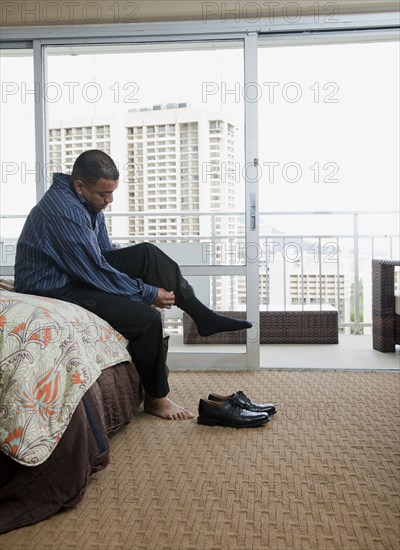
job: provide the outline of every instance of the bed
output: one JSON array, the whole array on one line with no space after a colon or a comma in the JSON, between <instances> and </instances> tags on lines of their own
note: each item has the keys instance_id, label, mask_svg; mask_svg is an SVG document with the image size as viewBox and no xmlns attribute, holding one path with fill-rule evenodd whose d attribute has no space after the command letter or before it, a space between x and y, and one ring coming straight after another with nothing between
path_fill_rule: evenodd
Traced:
<instances>
[{"instance_id":1,"label":"bed","mask_svg":"<svg viewBox=\"0 0 400 550\"><path fill-rule=\"evenodd\" d=\"M126 340L104 321L92 313L75 305L48 298L14 293L3 286L0 290L0 533L39 522L66 508L74 506L82 500L90 475L106 467L110 460L110 434L132 420L142 402L142 389L139 377L126 349ZM168 340L164 339L165 349Z\"/></svg>"}]
</instances>

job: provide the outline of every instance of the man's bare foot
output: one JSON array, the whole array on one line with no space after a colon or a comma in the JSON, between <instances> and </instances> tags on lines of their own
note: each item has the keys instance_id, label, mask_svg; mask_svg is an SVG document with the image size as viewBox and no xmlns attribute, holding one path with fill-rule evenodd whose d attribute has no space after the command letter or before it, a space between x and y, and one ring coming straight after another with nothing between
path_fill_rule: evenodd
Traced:
<instances>
[{"instance_id":1,"label":"man's bare foot","mask_svg":"<svg viewBox=\"0 0 400 550\"><path fill-rule=\"evenodd\" d=\"M157 398L147 395L144 402L144 411L149 414L155 415L164 419L173 420L181 420L194 418L194 415L189 411L184 408L177 405L171 401L168 397Z\"/></svg>"}]
</instances>

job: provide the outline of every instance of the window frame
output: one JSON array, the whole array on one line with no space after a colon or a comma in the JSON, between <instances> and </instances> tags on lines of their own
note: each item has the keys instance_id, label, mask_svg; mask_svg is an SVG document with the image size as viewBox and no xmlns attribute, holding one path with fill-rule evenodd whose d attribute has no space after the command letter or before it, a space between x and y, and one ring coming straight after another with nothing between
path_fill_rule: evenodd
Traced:
<instances>
[{"instance_id":1,"label":"window frame","mask_svg":"<svg viewBox=\"0 0 400 550\"><path fill-rule=\"evenodd\" d=\"M130 44L171 42L187 46L192 41L207 43L230 40L243 41L244 55L244 85L258 82L257 54L259 45L305 44L330 43L349 41L370 41L398 39L398 12L364 14L342 14L333 21L317 21L312 17L302 17L300 21L288 21L279 18L273 21L264 19L252 22L228 21L215 21L188 23L160 23L31 27L3 28L0 40L0 49L6 53L7 49L26 48L33 49L34 80L39 90L35 102L36 165L38 170L47 165L47 107L42 93L47 75L46 46L91 45ZM249 318L254 319L259 315L260 296L254 290L253 281L259 281L259 262L254 260L241 268L214 266L203 267L199 266L184 270L184 275L246 275L247 311ZM247 101L245 107L245 153L246 163L251 159L257 167L258 151L258 103ZM247 179L246 184L246 238L258 243L258 187L256 181ZM240 354L206 354L213 367L243 368L243 360ZM247 342L245 365L248 369L257 369L260 365L260 344L259 337ZM38 173L36 180L36 200L40 200L46 190L44 174ZM187 364L187 353L181 355L178 366ZM204 365L204 354L200 354L200 363ZM251 224L255 218L256 225ZM253 210L251 219L250 213L253 206ZM193 355L190 359L193 366Z\"/></svg>"}]
</instances>

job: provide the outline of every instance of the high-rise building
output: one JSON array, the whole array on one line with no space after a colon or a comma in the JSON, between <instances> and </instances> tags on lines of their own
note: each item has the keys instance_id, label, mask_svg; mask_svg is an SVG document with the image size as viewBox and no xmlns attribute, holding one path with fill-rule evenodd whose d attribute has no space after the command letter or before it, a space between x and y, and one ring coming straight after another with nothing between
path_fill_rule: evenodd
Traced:
<instances>
[{"instance_id":1,"label":"high-rise building","mask_svg":"<svg viewBox=\"0 0 400 550\"><path fill-rule=\"evenodd\" d=\"M96 119L64 120L51 126L49 132L49 160L53 171L70 172L75 158L82 152L90 148L99 148L110 154L119 165L123 180L120 191L125 194L125 210L131 212L154 211L154 216L132 216L125 231L132 238L145 236L156 238L170 236L174 240L181 236L211 236L211 223L197 214L198 210L209 211L235 210L236 204L236 188L235 155L236 142L235 126L221 113L209 113L191 108L187 103L154 106L128 112L125 117L115 117ZM235 217L222 216L217 218L214 230L215 234L233 234L235 230ZM161 215L163 210L178 213L167 217ZM177 214L185 211L189 212L187 216Z\"/></svg>"},{"instance_id":2,"label":"high-rise building","mask_svg":"<svg viewBox=\"0 0 400 550\"><path fill-rule=\"evenodd\" d=\"M110 124L96 124L93 120L77 121L69 120L71 121L60 123L59 126L49 128L49 163L52 172L58 172L71 173L74 161L81 153L88 149L98 149L103 150L106 154L111 154L111 145ZM107 229L111 232L112 228L111 219L106 219ZM106 208L109 212L110 207Z\"/></svg>"},{"instance_id":3,"label":"high-rise building","mask_svg":"<svg viewBox=\"0 0 400 550\"><path fill-rule=\"evenodd\" d=\"M67 174L71 172L73 163L77 156L85 150L93 148L100 149L110 155L110 125L94 125L88 120L86 124L78 125L64 125L60 127L54 127L49 129L49 159L51 167L53 171L65 171Z\"/></svg>"},{"instance_id":4,"label":"high-rise building","mask_svg":"<svg viewBox=\"0 0 400 550\"><path fill-rule=\"evenodd\" d=\"M315 262L314 254L309 254L305 252L303 255L303 272L301 273L300 261L288 265L288 279L287 281L290 304L296 305L331 304L338 310L339 318L340 323L348 322L350 313L349 307L351 294L351 282L348 276L343 275L348 272L343 267L338 257L336 262L329 263L322 260L321 269L319 263Z\"/></svg>"},{"instance_id":5,"label":"high-rise building","mask_svg":"<svg viewBox=\"0 0 400 550\"><path fill-rule=\"evenodd\" d=\"M210 223L196 213L200 210L207 211L235 210L235 126L219 113L207 113L191 108L187 103L154 106L150 109L133 110L128 113L125 122L129 171L128 176L129 210L133 212L152 211L162 214L163 210L175 212L188 212L187 216L177 215L169 217L154 216L150 217L133 217L129 222L129 232L131 236L170 237L174 240L182 236L209 236L211 232ZM215 234L226 232L233 235L235 227L234 218L222 217L216 221Z\"/></svg>"}]
</instances>

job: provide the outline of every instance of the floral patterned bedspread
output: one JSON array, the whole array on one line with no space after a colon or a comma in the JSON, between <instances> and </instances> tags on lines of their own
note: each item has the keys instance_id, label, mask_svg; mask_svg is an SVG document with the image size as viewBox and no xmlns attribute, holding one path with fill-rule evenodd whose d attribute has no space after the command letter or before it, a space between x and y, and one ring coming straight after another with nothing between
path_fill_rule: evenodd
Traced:
<instances>
[{"instance_id":1,"label":"floral patterned bedspread","mask_svg":"<svg viewBox=\"0 0 400 550\"><path fill-rule=\"evenodd\" d=\"M76 305L52 299L0 290L0 449L14 460L26 466L35 466L45 461L54 449L66 428L73 413L82 397L99 376L103 369L130 359L126 347L127 341L107 323L92 313Z\"/></svg>"}]
</instances>

